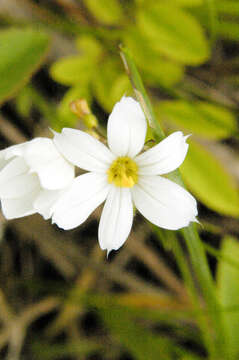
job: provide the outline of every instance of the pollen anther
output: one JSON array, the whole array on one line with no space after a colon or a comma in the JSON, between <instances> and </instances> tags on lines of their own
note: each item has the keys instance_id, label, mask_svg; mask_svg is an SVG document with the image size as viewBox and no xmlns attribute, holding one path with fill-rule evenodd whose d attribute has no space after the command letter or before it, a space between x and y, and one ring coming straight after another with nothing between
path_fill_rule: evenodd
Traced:
<instances>
[{"instance_id":1,"label":"pollen anther","mask_svg":"<svg viewBox=\"0 0 239 360\"><path fill-rule=\"evenodd\" d=\"M130 188L132 187L137 183L138 179L138 167L136 163L131 158L127 157L118 157L117 159L113 161L110 167L107 172L108 178L108 182L113 184L118 187L126 187Z\"/></svg>"}]
</instances>

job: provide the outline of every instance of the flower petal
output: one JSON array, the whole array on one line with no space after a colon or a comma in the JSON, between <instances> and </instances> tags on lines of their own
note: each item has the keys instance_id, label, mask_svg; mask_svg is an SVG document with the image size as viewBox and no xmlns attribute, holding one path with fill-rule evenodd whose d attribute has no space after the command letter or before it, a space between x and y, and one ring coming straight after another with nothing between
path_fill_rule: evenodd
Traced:
<instances>
[{"instance_id":1,"label":"flower petal","mask_svg":"<svg viewBox=\"0 0 239 360\"><path fill-rule=\"evenodd\" d=\"M6 148L7 149L2 150L5 158L7 160L12 158L16 156L22 156L23 151L27 143L28 145L29 141L23 143L14 145L11 146Z\"/></svg>"},{"instance_id":2,"label":"flower petal","mask_svg":"<svg viewBox=\"0 0 239 360\"><path fill-rule=\"evenodd\" d=\"M9 198L9 199L22 197L35 190L40 188L39 180L36 174L29 174L28 171L29 169L25 162L23 158L17 157L10 160L8 164L0 171L0 198Z\"/></svg>"},{"instance_id":3,"label":"flower petal","mask_svg":"<svg viewBox=\"0 0 239 360\"><path fill-rule=\"evenodd\" d=\"M135 160L138 165L139 169L139 174L144 175L159 175L168 173L174 170L180 166L184 160L189 146L186 142L187 136L183 136L182 132L179 131L172 134L155 146L143 153L136 157Z\"/></svg>"},{"instance_id":4,"label":"flower petal","mask_svg":"<svg viewBox=\"0 0 239 360\"><path fill-rule=\"evenodd\" d=\"M37 172L42 186L47 189L54 190L63 188L67 186L73 180L74 176L74 166L67 161L58 151L54 143L51 139L43 138L37 138L25 144L23 152L24 159L25 159L32 172Z\"/></svg>"},{"instance_id":5,"label":"flower petal","mask_svg":"<svg viewBox=\"0 0 239 360\"><path fill-rule=\"evenodd\" d=\"M17 157L16 158L9 160L7 160L7 162L0 172L0 190L3 185L13 179L17 176L25 174L29 171L29 168L25 162L23 158Z\"/></svg>"},{"instance_id":6,"label":"flower petal","mask_svg":"<svg viewBox=\"0 0 239 360\"><path fill-rule=\"evenodd\" d=\"M130 189L112 186L107 197L103 210L100 221L98 235L99 233L99 243L102 250L107 249L107 253L114 249L115 251L121 247L128 237L132 227L133 217L133 206Z\"/></svg>"},{"instance_id":7,"label":"flower petal","mask_svg":"<svg viewBox=\"0 0 239 360\"><path fill-rule=\"evenodd\" d=\"M88 217L106 198L107 194L109 190L109 185L106 179L106 176L102 174L92 173L88 173L78 177L74 179L72 185L54 206L52 222L57 224L61 228L67 230L72 229L78 226L85 221Z\"/></svg>"},{"instance_id":8,"label":"flower petal","mask_svg":"<svg viewBox=\"0 0 239 360\"><path fill-rule=\"evenodd\" d=\"M33 208L33 203L39 191L40 190L36 189L32 192L30 192L26 195L20 198L14 199L1 199L2 209L3 213L6 218L7 219L11 219L23 217L29 215L33 214L37 211Z\"/></svg>"},{"instance_id":9,"label":"flower petal","mask_svg":"<svg viewBox=\"0 0 239 360\"><path fill-rule=\"evenodd\" d=\"M147 129L147 125L145 117L139 103L130 97L123 97L114 107L112 112L109 117L108 121L107 130L108 144L112 152L117 156L126 156L133 157L139 153L143 149Z\"/></svg>"},{"instance_id":10,"label":"flower petal","mask_svg":"<svg viewBox=\"0 0 239 360\"><path fill-rule=\"evenodd\" d=\"M0 152L0 171L5 167L8 162L8 160L6 160L5 156L5 152L6 151L2 150Z\"/></svg>"},{"instance_id":11,"label":"flower petal","mask_svg":"<svg viewBox=\"0 0 239 360\"><path fill-rule=\"evenodd\" d=\"M59 151L71 162L75 165L81 168L89 171L100 172L105 172L111 163L114 159L114 157L106 146L102 143L93 137L86 133L82 131L68 128L64 128L61 134L54 132L54 141Z\"/></svg>"},{"instance_id":12,"label":"flower petal","mask_svg":"<svg viewBox=\"0 0 239 360\"><path fill-rule=\"evenodd\" d=\"M0 198L3 199L9 199L20 198L26 196L30 193L38 189L39 190L40 189L40 185L39 180L36 174L23 174L15 177L6 182L0 186Z\"/></svg>"},{"instance_id":13,"label":"flower petal","mask_svg":"<svg viewBox=\"0 0 239 360\"><path fill-rule=\"evenodd\" d=\"M63 190L41 190L35 200L33 205L36 211L37 212L44 217L45 220L49 219L52 215L53 211L53 207L55 203L59 200L66 190L62 189Z\"/></svg>"},{"instance_id":14,"label":"flower petal","mask_svg":"<svg viewBox=\"0 0 239 360\"><path fill-rule=\"evenodd\" d=\"M133 202L134 200L135 205L141 214L154 224L165 229L176 230L189 225L190 221L196 221L197 211L197 206L196 201L190 193L175 183L169 180L159 176L141 176L137 185L132 188Z\"/></svg>"}]
</instances>

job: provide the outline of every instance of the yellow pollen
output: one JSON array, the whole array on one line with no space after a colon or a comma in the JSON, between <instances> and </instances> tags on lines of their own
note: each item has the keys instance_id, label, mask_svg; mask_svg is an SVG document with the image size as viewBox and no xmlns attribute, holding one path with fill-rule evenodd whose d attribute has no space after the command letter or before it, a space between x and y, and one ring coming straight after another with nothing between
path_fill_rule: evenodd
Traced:
<instances>
[{"instance_id":1,"label":"yellow pollen","mask_svg":"<svg viewBox=\"0 0 239 360\"><path fill-rule=\"evenodd\" d=\"M126 187L130 188L132 187L137 183L138 179L138 167L137 165L131 158L127 157L118 157L117 159L113 161L110 167L107 172L108 178L108 182L113 184L118 187Z\"/></svg>"}]
</instances>

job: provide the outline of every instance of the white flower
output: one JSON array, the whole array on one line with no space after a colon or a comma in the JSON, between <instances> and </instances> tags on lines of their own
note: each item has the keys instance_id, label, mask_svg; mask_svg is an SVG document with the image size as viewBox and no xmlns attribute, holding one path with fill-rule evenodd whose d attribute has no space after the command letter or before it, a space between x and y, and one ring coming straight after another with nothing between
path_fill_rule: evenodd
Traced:
<instances>
[{"instance_id":1,"label":"white flower","mask_svg":"<svg viewBox=\"0 0 239 360\"><path fill-rule=\"evenodd\" d=\"M63 192L66 187L71 183L74 177L74 166L67 161L63 157L57 150L52 140L45 138L36 138L36 139L17 145L12 146L4 150L0 151L0 196L3 214L8 219L18 218L38 212L46 219L51 217L51 207Z\"/></svg>"},{"instance_id":2,"label":"white flower","mask_svg":"<svg viewBox=\"0 0 239 360\"><path fill-rule=\"evenodd\" d=\"M55 133L54 141L59 151L71 162L77 166L90 172L75 178L72 185L54 206L52 221L65 230L74 228L83 223L98 206L106 200L100 220L98 236L101 248L109 251L113 249L117 250L126 240L131 230L133 219L133 206L134 204L141 214L154 224L163 228L175 230L187 226L190 222L196 220L197 208L195 199L184 189L175 183L161 176L174 170L180 166L186 155L188 148L185 138L181 132L173 133L157 145L139 155L144 145L147 126L144 115L138 102L129 97L124 97L115 106L109 118L107 130L109 149L103 144L89 135L79 130L64 128L61 134Z\"/></svg>"}]
</instances>

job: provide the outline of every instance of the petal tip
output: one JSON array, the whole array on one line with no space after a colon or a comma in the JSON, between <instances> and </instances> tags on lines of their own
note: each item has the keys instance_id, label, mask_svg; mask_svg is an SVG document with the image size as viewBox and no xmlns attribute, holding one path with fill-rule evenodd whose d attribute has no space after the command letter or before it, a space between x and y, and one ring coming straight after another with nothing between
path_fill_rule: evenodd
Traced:
<instances>
[{"instance_id":1,"label":"petal tip","mask_svg":"<svg viewBox=\"0 0 239 360\"><path fill-rule=\"evenodd\" d=\"M54 130L53 129L49 127L50 132L51 131L54 136L58 135L59 133Z\"/></svg>"},{"instance_id":2,"label":"petal tip","mask_svg":"<svg viewBox=\"0 0 239 360\"><path fill-rule=\"evenodd\" d=\"M111 254L112 249L107 249L107 261L109 257L110 252Z\"/></svg>"},{"instance_id":3,"label":"petal tip","mask_svg":"<svg viewBox=\"0 0 239 360\"><path fill-rule=\"evenodd\" d=\"M203 224L195 217L193 221L200 225L203 229L204 228Z\"/></svg>"},{"instance_id":4,"label":"petal tip","mask_svg":"<svg viewBox=\"0 0 239 360\"><path fill-rule=\"evenodd\" d=\"M187 139L193 135L191 134L187 134L189 135L186 135L183 137L185 141L185 143Z\"/></svg>"},{"instance_id":5,"label":"petal tip","mask_svg":"<svg viewBox=\"0 0 239 360\"><path fill-rule=\"evenodd\" d=\"M51 216L52 215L47 214L49 215L45 214L41 213L43 214L39 214L43 217L44 220L49 220ZM53 221L52 224L54 224ZM37 211L37 210L36 209L36 211Z\"/></svg>"}]
</instances>

